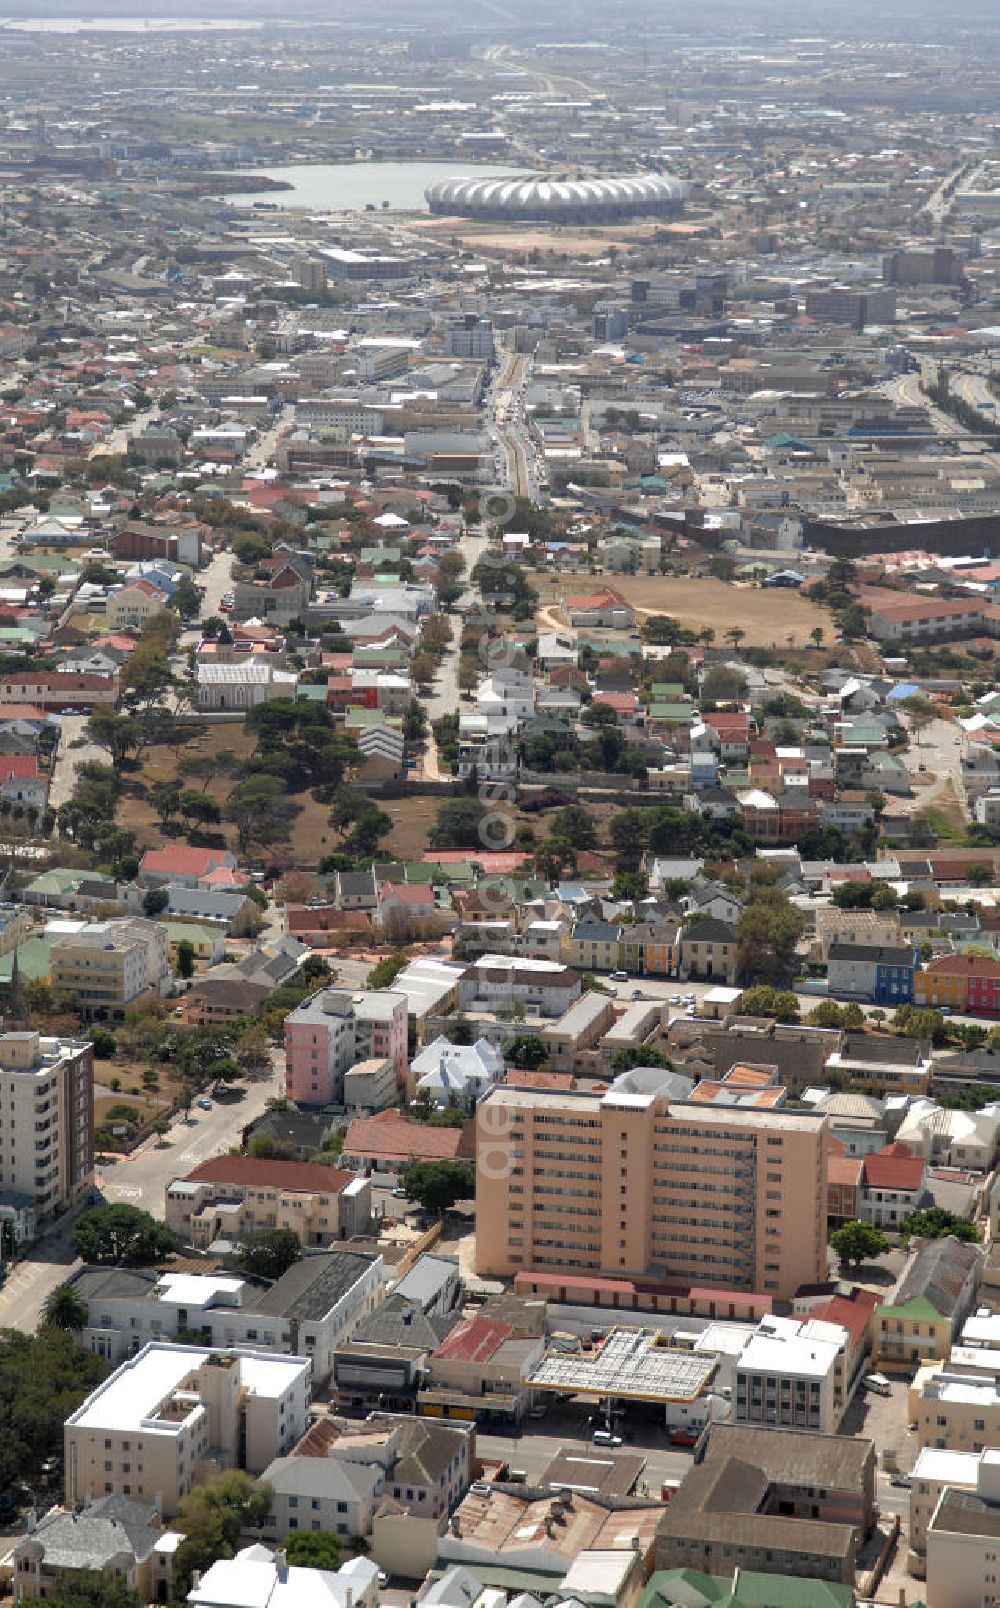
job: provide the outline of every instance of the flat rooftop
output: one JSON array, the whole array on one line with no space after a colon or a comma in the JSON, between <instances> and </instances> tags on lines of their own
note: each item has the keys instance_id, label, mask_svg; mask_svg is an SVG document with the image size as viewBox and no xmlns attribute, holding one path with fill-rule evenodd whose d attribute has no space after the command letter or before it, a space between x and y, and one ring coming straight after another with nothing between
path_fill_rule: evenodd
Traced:
<instances>
[{"instance_id":1,"label":"flat rooftop","mask_svg":"<svg viewBox=\"0 0 1000 1608\"><path fill-rule=\"evenodd\" d=\"M925 1480L976 1488L980 1458L978 1453L930 1447L922 1447L912 1470L912 1480Z\"/></svg>"},{"instance_id":2,"label":"flat rooftop","mask_svg":"<svg viewBox=\"0 0 1000 1608\"><path fill-rule=\"evenodd\" d=\"M702 1394L715 1373L716 1360L661 1344L659 1331L614 1328L593 1352L568 1355L556 1352L548 1353L528 1382L529 1388L657 1402L692 1401Z\"/></svg>"},{"instance_id":3,"label":"flat rooftop","mask_svg":"<svg viewBox=\"0 0 1000 1608\"><path fill-rule=\"evenodd\" d=\"M256 1396L279 1397L310 1364L306 1358L247 1352L230 1352L153 1342L123 1364L87 1398L66 1423L76 1427L109 1430L138 1430L142 1425L144 1433L168 1432L165 1422L154 1426L144 1421L155 1419L184 1381L192 1377L213 1355L238 1368L240 1383ZM172 1412L169 1422L175 1428L186 1416ZM189 1393L193 1399L199 1395L196 1382ZM197 1401L192 1399L188 1412L194 1410Z\"/></svg>"}]
</instances>

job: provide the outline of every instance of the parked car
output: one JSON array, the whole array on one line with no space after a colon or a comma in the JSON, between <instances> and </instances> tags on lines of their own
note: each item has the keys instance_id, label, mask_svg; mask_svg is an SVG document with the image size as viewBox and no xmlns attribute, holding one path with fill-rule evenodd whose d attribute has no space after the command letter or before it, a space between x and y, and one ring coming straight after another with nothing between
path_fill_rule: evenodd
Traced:
<instances>
[{"instance_id":1,"label":"parked car","mask_svg":"<svg viewBox=\"0 0 1000 1608\"><path fill-rule=\"evenodd\" d=\"M197 1104L199 1108L206 1111L210 1111L213 1107L213 1103L211 1099L205 1097L198 1099Z\"/></svg>"},{"instance_id":2,"label":"parked car","mask_svg":"<svg viewBox=\"0 0 1000 1608\"><path fill-rule=\"evenodd\" d=\"M623 1442L622 1437L607 1429L595 1429L592 1434L592 1444L615 1448L622 1446Z\"/></svg>"}]
</instances>

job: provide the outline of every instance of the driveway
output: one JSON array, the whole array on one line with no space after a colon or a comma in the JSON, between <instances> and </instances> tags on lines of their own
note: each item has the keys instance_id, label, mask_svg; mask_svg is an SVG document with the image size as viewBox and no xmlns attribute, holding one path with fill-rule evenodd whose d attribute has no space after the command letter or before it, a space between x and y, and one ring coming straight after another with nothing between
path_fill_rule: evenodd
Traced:
<instances>
[{"instance_id":1,"label":"driveway","mask_svg":"<svg viewBox=\"0 0 1000 1608\"><path fill-rule=\"evenodd\" d=\"M81 766L92 761L106 765L110 762L107 752L86 741L84 735L89 716L84 715L60 715L60 739L56 754L49 792L49 806L54 809L67 802L74 792L77 774Z\"/></svg>"}]
</instances>

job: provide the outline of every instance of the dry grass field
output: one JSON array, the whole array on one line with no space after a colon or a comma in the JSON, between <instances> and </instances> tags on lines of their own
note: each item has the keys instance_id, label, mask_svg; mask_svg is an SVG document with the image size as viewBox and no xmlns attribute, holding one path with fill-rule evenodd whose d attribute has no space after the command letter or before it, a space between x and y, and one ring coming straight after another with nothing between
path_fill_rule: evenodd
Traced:
<instances>
[{"instance_id":1,"label":"dry grass field","mask_svg":"<svg viewBox=\"0 0 1000 1608\"><path fill-rule=\"evenodd\" d=\"M562 256L597 259L607 256L611 247L620 252L636 247L647 247L676 233L691 234L692 225L659 221L639 222L629 225L575 227L571 226L527 227L459 218L432 217L409 220L407 226L408 232L449 242L453 237L460 240L465 248L489 256L499 256L525 260L536 251L542 258Z\"/></svg>"},{"instance_id":2,"label":"dry grass field","mask_svg":"<svg viewBox=\"0 0 1000 1608\"><path fill-rule=\"evenodd\" d=\"M666 614L688 629L712 628L720 645L728 628L738 627L744 631L747 644L778 648L808 645L811 630L821 626L828 642L833 642L833 627L829 612L792 589L771 589L730 584L711 577L635 576L564 577L541 574L532 577L543 603L550 605L568 595L578 595L609 586L620 592L642 615Z\"/></svg>"}]
</instances>

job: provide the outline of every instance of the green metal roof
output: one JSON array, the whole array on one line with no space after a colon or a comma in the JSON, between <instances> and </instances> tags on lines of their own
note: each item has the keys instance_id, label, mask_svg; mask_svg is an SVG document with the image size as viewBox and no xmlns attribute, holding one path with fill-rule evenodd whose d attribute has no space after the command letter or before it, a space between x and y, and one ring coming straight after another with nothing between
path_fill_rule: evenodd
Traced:
<instances>
[{"instance_id":1,"label":"green metal roof","mask_svg":"<svg viewBox=\"0 0 1000 1608\"><path fill-rule=\"evenodd\" d=\"M942 1316L926 1297L918 1297L897 1306L890 1303L880 1304L875 1311L878 1317L891 1315L897 1318L903 1317L931 1321L940 1321Z\"/></svg>"},{"instance_id":2,"label":"green metal roof","mask_svg":"<svg viewBox=\"0 0 1000 1608\"><path fill-rule=\"evenodd\" d=\"M41 938L30 938L16 949L19 972L22 978L30 980L47 979L50 973L50 942ZM9 985L11 981L14 950L0 957L0 985Z\"/></svg>"}]
</instances>

